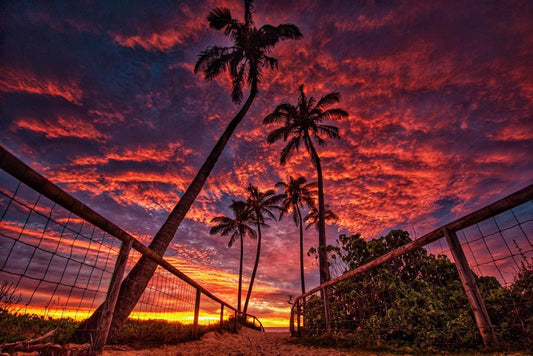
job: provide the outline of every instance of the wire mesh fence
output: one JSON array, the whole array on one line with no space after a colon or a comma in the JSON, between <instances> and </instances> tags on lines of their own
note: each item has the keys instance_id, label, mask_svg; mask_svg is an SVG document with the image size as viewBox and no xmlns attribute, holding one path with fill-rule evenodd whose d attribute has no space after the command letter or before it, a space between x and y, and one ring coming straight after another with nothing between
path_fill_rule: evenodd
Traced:
<instances>
[{"instance_id":1,"label":"wire mesh fence","mask_svg":"<svg viewBox=\"0 0 533 356\"><path fill-rule=\"evenodd\" d=\"M215 296L136 240L132 236L66 193L0 147L0 222L0 279L1 289L0 308L11 313L33 314L55 318L71 318L78 321L86 319L100 306L112 300L110 285L117 270L119 254L122 249L126 252L123 272L128 272L143 255L157 263L158 267L132 313L130 318L141 320L161 320L191 324L196 331L198 324L221 325L224 320L229 321L230 315L235 314L235 308ZM118 283L122 279L123 271L118 276ZM134 247L124 249L126 243Z\"/></svg>"},{"instance_id":2,"label":"wire mesh fence","mask_svg":"<svg viewBox=\"0 0 533 356\"><path fill-rule=\"evenodd\" d=\"M13 178L1 170L0 175L0 280L12 286L18 296L17 303L12 303L10 307L20 312L37 314L53 317L70 317L76 320L87 318L93 310L104 301L120 244L120 241L80 218Z\"/></svg>"},{"instance_id":3,"label":"wire mesh fence","mask_svg":"<svg viewBox=\"0 0 533 356\"><path fill-rule=\"evenodd\" d=\"M434 349L453 349L469 347L504 345L513 348L528 348L533 342L533 197L533 185L511 196L434 231L416 240L411 240L407 232L398 230L376 240L366 241L358 235L339 237L339 246L335 251L335 269L343 267L345 274L328 282L295 299L291 314L291 329L294 334L318 336L328 332L341 333L355 345L366 346L404 346Z\"/></svg>"}]
</instances>

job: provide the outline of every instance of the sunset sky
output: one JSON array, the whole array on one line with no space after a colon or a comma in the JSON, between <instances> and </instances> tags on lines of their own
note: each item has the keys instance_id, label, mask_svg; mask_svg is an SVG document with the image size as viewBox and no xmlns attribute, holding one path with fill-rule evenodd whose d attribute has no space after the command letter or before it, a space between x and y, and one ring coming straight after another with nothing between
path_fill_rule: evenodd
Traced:
<instances>
[{"instance_id":1,"label":"sunset sky","mask_svg":"<svg viewBox=\"0 0 533 356\"><path fill-rule=\"evenodd\" d=\"M304 150L285 166L278 164L282 142L268 146L265 139L272 128L263 126L261 120L281 102L297 103L299 85L304 83L307 94L318 97L333 91L341 92L340 106L350 113L349 119L332 123L340 128L341 139L318 148L323 163L326 201L340 219L327 229L329 244L341 233L378 237L393 228L404 228L416 237L515 191L533 182L533 7L531 1L314 1L256 0L255 25L289 23L299 26L303 40L281 42L270 55L279 59L279 70L265 72L257 99L229 143L201 193L176 234L166 255L177 267L235 306L235 294L238 269L238 245L228 249L228 238L209 235L209 222L214 216L230 214L231 199L243 199L248 182L267 190L290 175L316 181L316 173ZM197 171L224 128L240 107L231 101L229 77L224 74L209 83L193 71L198 54L209 46L229 44L222 32L208 29L206 17L212 7L229 7L234 17L243 18L243 1L103 1L55 2L7 1L2 3L0 54L1 145L81 201L148 244ZM250 312L268 320L288 319L288 295L299 295L298 230L289 218L264 231L262 255ZM318 285L318 268L314 257L305 257L307 287ZM249 279L255 255L255 241L248 239L245 245L245 277ZM306 250L318 243L315 229L306 230Z\"/></svg>"}]
</instances>

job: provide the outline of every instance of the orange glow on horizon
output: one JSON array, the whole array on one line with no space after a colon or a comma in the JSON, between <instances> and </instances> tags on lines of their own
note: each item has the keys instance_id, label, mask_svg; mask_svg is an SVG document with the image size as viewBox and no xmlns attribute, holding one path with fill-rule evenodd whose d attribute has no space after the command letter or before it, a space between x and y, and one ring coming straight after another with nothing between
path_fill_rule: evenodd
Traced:
<instances>
[{"instance_id":1,"label":"orange glow on horizon","mask_svg":"<svg viewBox=\"0 0 533 356\"><path fill-rule=\"evenodd\" d=\"M12 311L20 314L34 315L52 319L69 318L74 320L80 322L88 318L94 310L85 309L71 310L64 308L42 308L15 304L11 308ZM193 324L194 320L194 315L193 311L183 312L160 312L162 313L153 312L133 311L129 318L133 320L138 320L145 321L150 320L163 321L171 323L178 322L184 324ZM212 325L216 325L220 323L220 309L215 312L217 313L201 310L198 319L198 324L206 326ZM261 322L264 327L287 327L289 324L289 318L273 317L268 317L263 319L258 316L256 316ZM233 318L234 312L225 310L224 320L228 320L228 315Z\"/></svg>"}]
</instances>

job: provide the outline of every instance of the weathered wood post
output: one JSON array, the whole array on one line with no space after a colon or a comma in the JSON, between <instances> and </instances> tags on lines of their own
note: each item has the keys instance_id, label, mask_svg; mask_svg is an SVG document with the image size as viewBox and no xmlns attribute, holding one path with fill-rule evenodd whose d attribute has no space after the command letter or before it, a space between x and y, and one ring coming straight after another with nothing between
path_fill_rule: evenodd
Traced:
<instances>
[{"instance_id":1,"label":"weathered wood post","mask_svg":"<svg viewBox=\"0 0 533 356\"><path fill-rule=\"evenodd\" d=\"M107 296L103 306L99 321L96 328L93 340L93 350L97 351L101 350L106 343L113 317L114 310L117 302L121 282L126 268L128 256L133 243L133 239L131 239L122 242L108 290Z\"/></svg>"},{"instance_id":2,"label":"weathered wood post","mask_svg":"<svg viewBox=\"0 0 533 356\"><path fill-rule=\"evenodd\" d=\"M300 300L298 300L296 304L297 316L297 336L300 337L301 335L301 313L302 313Z\"/></svg>"},{"instance_id":3,"label":"weathered wood post","mask_svg":"<svg viewBox=\"0 0 533 356\"><path fill-rule=\"evenodd\" d=\"M237 332L238 328L238 319L237 321L238 317L238 312L239 311L235 310L234 315L234 332Z\"/></svg>"},{"instance_id":4,"label":"weathered wood post","mask_svg":"<svg viewBox=\"0 0 533 356\"><path fill-rule=\"evenodd\" d=\"M461 281L475 317L476 323L482 337L485 347L494 346L497 342L496 336L489 316L485 305L480 293L465 255L455 232L444 227L443 232L445 236L456 265Z\"/></svg>"},{"instance_id":5,"label":"weathered wood post","mask_svg":"<svg viewBox=\"0 0 533 356\"><path fill-rule=\"evenodd\" d=\"M292 306L290 316L290 321L289 328L291 336L295 336L294 327L294 313L295 305Z\"/></svg>"},{"instance_id":6,"label":"weathered wood post","mask_svg":"<svg viewBox=\"0 0 533 356\"><path fill-rule=\"evenodd\" d=\"M194 338L198 337L198 323L200 306L201 292L200 288L197 288L196 293L195 308L194 313L193 332L193 336Z\"/></svg>"},{"instance_id":7,"label":"weathered wood post","mask_svg":"<svg viewBox=\"0 0 533 356\"><path fill-rule=\"evenodd\" d=\"M220 320L220 328L224 327L223 326L224 316L224 305L225 304L221 303Z\"/></svg>"}]
</instances>

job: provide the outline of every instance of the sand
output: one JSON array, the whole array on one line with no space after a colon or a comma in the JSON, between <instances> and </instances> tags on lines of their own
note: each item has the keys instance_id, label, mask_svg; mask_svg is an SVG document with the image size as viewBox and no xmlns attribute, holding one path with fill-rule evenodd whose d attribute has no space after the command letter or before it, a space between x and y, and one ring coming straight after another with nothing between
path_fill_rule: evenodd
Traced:
<instances>
[{"instance_id":1,"label":"sand","mask_svg":"<svg viewBox=\"0 0 533 356\"><path fill-rule=\"evenodd\" d=\"M261 332L243 327L238 334L226 332L222 333L212 332L205 334L200 340L187 342L169 346L139 350L121 346L105 346L103 356L183 356L190 355L207 356L214 355L243 356L254 355L262 356L279 355L312 356L349 356L369 356L373 355L386 356L393 356L410 355L405 353L371 352L354 349L337 350L333 348L312 347L293 344L289 341L292 339L288 332ZM524 356L528 353L514 352L497 352L493 353L481 353L485 356ZM443 353L427 353L427 355L468 355L473 356L481 354L474 351L465 354Z\"/></svg>"},{"instance_id":2,"label":"sand","mask_svg":"<svg viewBox=\"0 0 533 356\"><path fill-rule=\"evenodd\" d=\"M290 333L266 333L246 328L242 328L238 334L229 333L227 332L221 333L211 332L204 335L200 340L182 343L177 345L167 346L156 348L140 350L136 350L123 348L118 349L105 346L103 356L124 356L128 355L139 356L157 355L166 356L174 356L197 355L201 356L214 355L230 355L234 356L249 355L299 355L306 356L331 355L335 356L348 355L363 355L368 356L373 354L368 352L344 351L340 351L329 348L318 348L296 345L289 342L291 338Z\"/></svg>"}]
</instances>

